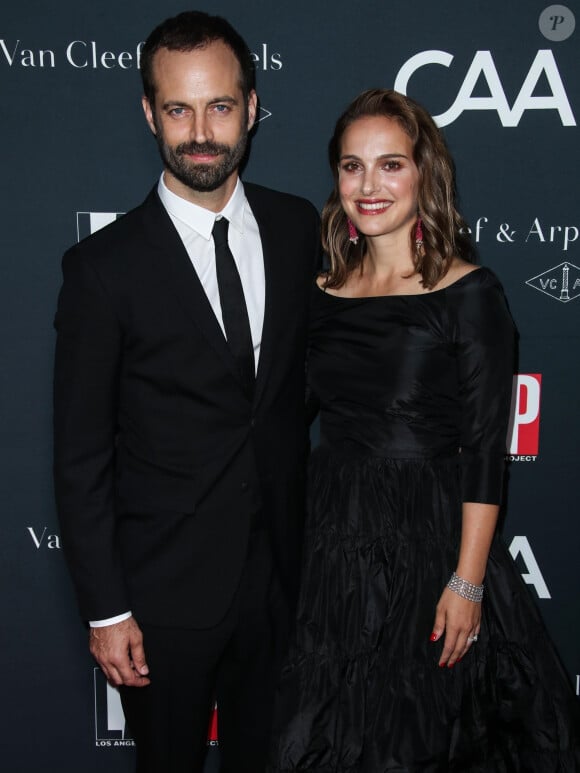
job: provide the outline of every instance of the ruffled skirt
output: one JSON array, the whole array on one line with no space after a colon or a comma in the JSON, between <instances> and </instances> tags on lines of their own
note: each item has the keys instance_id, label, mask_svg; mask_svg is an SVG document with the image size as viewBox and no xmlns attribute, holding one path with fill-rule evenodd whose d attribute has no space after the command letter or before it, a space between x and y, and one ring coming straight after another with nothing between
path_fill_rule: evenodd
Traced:
<instances>
[{"instance_id":1,"label":"ruffled skirt","mask_svg":"<svg viewBox=\"0 0 580 773\"><path fill-rule=\"evenodd\" d=\"M437 667L444 641L430 642L436 605L457 561L461 525L460 480L457 459L417 460L390 459L333 453L321 447L311 456L309 504L301 594L295 635L279 688L271 760L271 772L306 771L313 773L467 773L580 772L580 714L578 704L529 593L504 545L496 537L489 558L479 640L453 669Z\"/></svg>"}]
</instances>

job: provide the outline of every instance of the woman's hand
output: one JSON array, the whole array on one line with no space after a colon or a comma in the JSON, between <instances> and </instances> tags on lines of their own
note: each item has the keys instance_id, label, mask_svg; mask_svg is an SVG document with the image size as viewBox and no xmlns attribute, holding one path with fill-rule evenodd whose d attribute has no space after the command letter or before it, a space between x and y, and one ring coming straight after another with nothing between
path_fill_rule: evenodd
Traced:
<instances>
[{"instance_id":1,"label":"woman's hand","mask_svg":"<svg viewBox=\"0 0 580 773\"><path fill-rule=\"evenodd\" d=\"M469 601L446 587L441 596L437 606L431 641L437 641L445 634L444 646L439 663L440 667L451 667L466 654L473 643L473 639L479 634L481 619L481 603Z\"/></svg>"},{"instance_id":2,"label":"woman's hand","mask_svg":"<svg viewBox=\"0 0 580 773\"><path fill-rule=\"evenodd\" d=\"M431 641L439 641L445 633L445 642L438 666L451 667L466 654L480 630L481 618L481 602L472 602L445 586L437 606ZM464 502L462 508L462 530L459 556L455 572L460 578L474 585L483 583L489 552L497 521L499 507L491 504Z\"/></svg>"}]
</instances>

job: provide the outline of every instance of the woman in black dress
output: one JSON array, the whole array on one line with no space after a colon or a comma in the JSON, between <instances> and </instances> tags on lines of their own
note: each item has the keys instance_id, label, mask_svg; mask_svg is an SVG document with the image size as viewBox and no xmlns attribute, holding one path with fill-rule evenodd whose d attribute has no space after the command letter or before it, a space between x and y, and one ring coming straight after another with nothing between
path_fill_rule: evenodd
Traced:
<instances>
[{"instance_id":1,"label":"woman in black dress","mask_svg":"<svg viewBox=\"0 0 580 773\"><path fill-rule=\"evenodd\" d=\"M374 90L361 94L339 119L329 148L335 188L323 211L323 241L331 266L313 289L309 382L320 402L321 443L312 456L303 578L296 633L282 678L275 724L272 771L307 771L311 773L524 772L580 771L578 705L530 596L496 530L501 494L514 362L514 329L500 284L491 271L471 264L463 220L455 209L452 163L440 133L424 108L394 91Z\"/></svg>"}]
</instances>

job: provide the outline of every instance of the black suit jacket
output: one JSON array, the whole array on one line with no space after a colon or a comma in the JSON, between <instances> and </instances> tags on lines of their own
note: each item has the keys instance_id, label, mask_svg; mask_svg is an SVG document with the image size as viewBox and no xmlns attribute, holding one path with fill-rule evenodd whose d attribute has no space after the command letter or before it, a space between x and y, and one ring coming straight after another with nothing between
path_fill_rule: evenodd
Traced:
<instances>
[{"instance_id":1,"label":"black suit jacket","mask_svg":"<svg viewBox=\"0 0 580 773\"><path fill-rule=\"evenodd\" d=\"M304 369L308 302L318 256L318 214L304 199L245 184L246 195L259 226L264 256L266 287L265 317L254 398L245 394L220 327L175 228L154 190L137 209L70 249L63 258L64 279L56 316L57 342L55 376L55 483L63 544L75 584L82 615L87 619L106 619L131 608L138 620L160 625L199 627L214 625L227 610L241 574L252 519L259 508L270 531L276 559L290 600L295 596L299 568L307 429L304 411Z\"/></svg>"}]
</instances>

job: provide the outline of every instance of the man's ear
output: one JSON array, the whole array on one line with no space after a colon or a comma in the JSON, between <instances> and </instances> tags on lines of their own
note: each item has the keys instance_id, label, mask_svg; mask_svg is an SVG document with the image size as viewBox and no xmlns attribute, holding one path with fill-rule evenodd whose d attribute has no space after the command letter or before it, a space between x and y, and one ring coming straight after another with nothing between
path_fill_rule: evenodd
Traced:
<instances>
[{"instance_id":1,"label":"man's ear","mask_svg":"<svg viewBox=\"0 0 580 773\"><path fill-rule=\"evenodd\" d=\"M156 135L156 130L152 106L148 98L143 94L142 101L142 105L145 116L148 124L153 134Z\"/></svg>"},{"instance_id":2,"label":"man's ear","mask_svg":"<svg viewBox=\"0 0 580 773\"><path fill-rule=\"evenodd\" d=\"M248 131L252 128L256 121L257 109L257 93L253 89L248 96L248 123L247 127Z\"/></svg>"}]
</instances>

